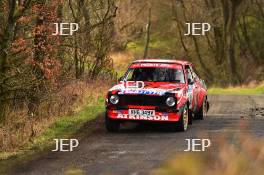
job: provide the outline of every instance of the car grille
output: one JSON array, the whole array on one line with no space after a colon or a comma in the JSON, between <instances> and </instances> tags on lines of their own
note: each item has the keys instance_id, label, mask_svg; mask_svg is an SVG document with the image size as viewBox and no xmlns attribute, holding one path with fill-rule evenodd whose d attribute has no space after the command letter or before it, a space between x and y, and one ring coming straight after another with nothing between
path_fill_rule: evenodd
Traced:
<instances>
[{"instance_id":1,"label":"car grille","mask_svg":"<svg viewBox=\"0 0 264 175\"><path fill-rule=\"evenodd\" d=\"M148 106L164 106L165 104L165 100L164 96L159 96L141 95L120 95L120 105L131 105Z\"/></svg>"}]
</instances>

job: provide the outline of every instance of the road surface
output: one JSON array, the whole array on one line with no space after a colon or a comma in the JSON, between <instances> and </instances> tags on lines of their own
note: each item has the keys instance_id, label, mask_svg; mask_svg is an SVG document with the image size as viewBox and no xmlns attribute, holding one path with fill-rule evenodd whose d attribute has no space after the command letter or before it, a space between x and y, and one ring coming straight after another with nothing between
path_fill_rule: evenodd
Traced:
<instances>
[{"instance_id":1,"label":"road surface","mask_svg":"<svg viewBox=\"0 0 264 175\"><path fill-rule=\"evenodd\" d=\"M214 137L218 134L231 133L253 133L256 137L264 138L264 95L209 95L210 109L207 117L204 121L195 120L187 132L183 133L175 132L170 132L158 126L153 126L149 127L143 126L126 126L120 133L116 134L109 133L105 131L102 118L97 119L96 123L96 130L88 134L84 139L80 140L80 145L72 152L50 152L33 161L18 166L9 174L30 175L58 175L72 172L76 174L103 175L145 175L150 173L154 169L159 167L161 163L187 148L185 139L192 138L200 138L199 133L206 133L211 140L213 150L214 144ZM242 120L244 126L242 130L238 125Z\"/></svg>"}]
</instances>

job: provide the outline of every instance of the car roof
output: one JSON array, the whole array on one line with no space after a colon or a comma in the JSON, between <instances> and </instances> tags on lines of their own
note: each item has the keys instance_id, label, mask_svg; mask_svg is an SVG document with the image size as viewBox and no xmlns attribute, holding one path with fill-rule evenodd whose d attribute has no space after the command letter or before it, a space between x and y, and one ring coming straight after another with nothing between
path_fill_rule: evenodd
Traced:
<instances>
[{"instance_id":1,"label":"car roof","mask_svg":"<svg viewBox=\"0 0 264 175\"><path fill-rule=\"evenodd\" d=\"M133 61L133 63L171 63L183 65L192 65L190 62L182 60L176 60L160 59L141 59Z\"/></svg>"}]
</instances>

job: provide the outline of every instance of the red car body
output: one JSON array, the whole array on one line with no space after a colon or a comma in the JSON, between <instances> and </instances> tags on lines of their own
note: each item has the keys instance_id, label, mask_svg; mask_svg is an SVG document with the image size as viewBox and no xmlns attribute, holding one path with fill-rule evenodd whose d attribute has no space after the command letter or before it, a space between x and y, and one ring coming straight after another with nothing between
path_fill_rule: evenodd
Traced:
<instances>
[{"instance_id":1,"label":"red car body","mask_svg":"<svg viewBox=\"0 0 264 175\"><path fill-rule=\"evenodd\" d=\"M118 131L120 123L126 121L142 121L165 122L175 123L177 129L184 131L188 128L184 125L192 124L192 119L195 118L202 119L208 110L207 91L204 81L200 79L194 69L193 65L189 62L185 61L171 60L146 59L144 60L138 60L133 62L124 76L120 80L117 85L113 86L108 92L106 99L106 128L110 131ZM186 124L186 116L188 119L188 124Z\"/></svg>"}]
</instances>

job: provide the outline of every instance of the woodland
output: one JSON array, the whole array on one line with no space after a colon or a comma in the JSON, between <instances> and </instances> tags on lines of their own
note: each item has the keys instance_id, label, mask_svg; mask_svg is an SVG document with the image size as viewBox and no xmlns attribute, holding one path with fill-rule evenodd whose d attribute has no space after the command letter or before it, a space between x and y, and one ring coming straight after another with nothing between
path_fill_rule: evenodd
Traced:
<instances>
[{"instance_id":1,"label":"woodland","mask_svg":"<svg viewBox=\"0 0 264 175\"><path fill-rule=\"evenodd\" d=\"M187 60L193 63L198 72L208 85L219 87L236 86L252 82L259 82L264 80L264 52L263 48L264 40L264 0L130 0L0 0L0 122L3 127L9 125L14 129L26 127L26 121L42 122L43 118L50 116L60 116L71 112L72 106L83 94L85 90L96 93L96 88L115 83L119 75L119 71L114 68L112 53L130 53L134 58L122 57L121 62L128 63L131 59L148 58L175 59ZM185 36L187 30L186 23L209 23L212 29L204 35L196 36L191 35ZM70 35L52 35L56 29L54 23L75 23L79 24L79 29ZM33 136L31 132L26 137Z\"/></svg>"}]
</instances>

